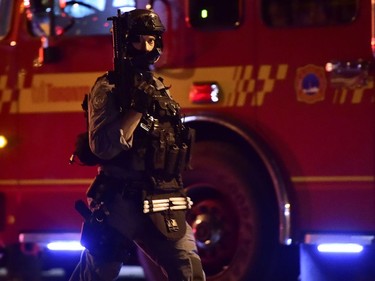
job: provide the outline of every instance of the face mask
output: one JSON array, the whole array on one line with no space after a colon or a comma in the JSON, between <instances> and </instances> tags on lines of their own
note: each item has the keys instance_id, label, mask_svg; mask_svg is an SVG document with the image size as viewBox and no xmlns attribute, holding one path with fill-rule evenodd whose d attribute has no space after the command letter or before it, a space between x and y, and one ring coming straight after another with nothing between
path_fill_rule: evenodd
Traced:
<instances>
[{"instance_id":1,"label":"face mask","mask_svg":"<svg viewBox=\"0 0 375 281\"><path fill-rule=\"evenodd\" d=\"M157 48L155 47L152 51L148 52L143 51L135 50L134 54L135 55L130 58L132 65L138 68L147 68L158 60L161 54L162 53L161 48Z\"/></svg>"}]
</instances>

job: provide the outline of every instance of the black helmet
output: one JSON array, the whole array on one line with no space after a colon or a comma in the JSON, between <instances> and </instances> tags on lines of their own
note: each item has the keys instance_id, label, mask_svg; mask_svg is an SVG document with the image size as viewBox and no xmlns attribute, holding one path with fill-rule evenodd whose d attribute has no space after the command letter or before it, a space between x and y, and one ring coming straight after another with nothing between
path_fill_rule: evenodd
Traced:
<instances>
[{"instance_id":1,"label":"black helmet","mask_svg":"<svg viewBox=\"0 0 375 281\"><path fill-rule=\"evenodd\" d=\"M150 10L142 9L137 9L130 11L123 14L127 22L127 26L128 30L131 35L153 35L160 36L166 30L160 19L158 15L154 12Z\"/></svg>"},{"instance_id":2,"label":"black helmet","mask_svg":"<svg viewBox=\"0 0 375 281\"><path fill-rule=\"evenodd\" d=\"M126 56L132 58L132 65L142 68L148 67L150 65L155 63L161 55L163 46L162 39L162 35L165 30L165 28L160 19L158 15L154 12L150 10L142 9L137 9L124 13L120 16L126 28L126 37L125 41L126 47ZM138 51L132 46L132 42L137 42L140 35L151 35L155 36L155 45L154 49L150 52L146 53Z\"/></svg>"}]
</instances>

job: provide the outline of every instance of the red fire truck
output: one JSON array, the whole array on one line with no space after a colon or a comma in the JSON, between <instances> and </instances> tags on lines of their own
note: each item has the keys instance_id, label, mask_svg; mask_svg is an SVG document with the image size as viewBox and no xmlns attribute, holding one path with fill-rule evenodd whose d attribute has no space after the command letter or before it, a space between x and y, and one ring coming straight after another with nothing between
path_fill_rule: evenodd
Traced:
<instances>
[{"instance_id":1,"label":"red fire truck","mask_svg":"<svg viewBox=\"0 0 375 281\"><path fill-rule=\"evenodd\" d=\"M171 88L171 93L184 109L184 121L197 130L197 137L193 158L193 170L184 174L186 188L195 203L187 217L194 229L200 254L209 280L275 280L275 274L281 274L277 265L289 266L283 254L289 249L319 246L318 251L351 251L358 252L374 245L375 229L375 106L374 75L375 35L375 0L288 0L150 0L84 1L0 0L0 174L0 259L5 275L28 270L27 261L44 270L70 251L54 251L51 243L78 241L82 219L74 209L74 201L83 198L97 168L68 164L76 136L87 129L80 103L98 76L113 68L113 55L109 17L121 10L151 7L160 15L167 29L164 38L164 52L155 69ZM301 276L307 273L300 267Z\"/></svg>"}]
</instances>

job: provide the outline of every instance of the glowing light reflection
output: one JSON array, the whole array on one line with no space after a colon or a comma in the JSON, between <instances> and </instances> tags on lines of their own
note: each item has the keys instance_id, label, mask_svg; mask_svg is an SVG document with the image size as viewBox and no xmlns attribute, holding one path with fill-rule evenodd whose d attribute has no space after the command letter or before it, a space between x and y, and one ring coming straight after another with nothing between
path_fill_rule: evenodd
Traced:
<instances>
[{"instance_id":1,"label":"glowing light reflection","mask_svg":"<svg viewBox=\"0 0 375 281\"><path fill-rule=\"evenodd\" d=\"M6 147L8 142L7 138L5 136L1 135L0 136L0 149Z\"/></svg>"},{"instance_id":2,"label":"glowing light reflection","mask_svg":"<svg viewBox=\"0 0 375 281\"><path fill-rule=\"evenodd\" d=\"M80 243L79 241L56 241L54 242L50 242L47 246L48 249L52 251L82 251L84 248Z\"/></svg>"},{"instance_id":3,"label":"glowing light reflection","mask_svg":"<svg viewBox=\"0 0 375 281\"><path fill-rule=\"evenodd\" d=\"M208 11L206 9L202 9L201 12L201 18L205 18L203 19L208 18Z\"/></svg>"},{"instance_id":4,"label":"glowing light reflection","mask_svg":"<svg viewBox=\"0 0 375 281\"><path fill-rule=\"evenodd\" d=\"M321 244L317 246L317 248L319 252L330 253L358 253L362 252L363 248L363 246L359 244L351 243L328 243L324 244Z\"/></svg>"}]
</instances>

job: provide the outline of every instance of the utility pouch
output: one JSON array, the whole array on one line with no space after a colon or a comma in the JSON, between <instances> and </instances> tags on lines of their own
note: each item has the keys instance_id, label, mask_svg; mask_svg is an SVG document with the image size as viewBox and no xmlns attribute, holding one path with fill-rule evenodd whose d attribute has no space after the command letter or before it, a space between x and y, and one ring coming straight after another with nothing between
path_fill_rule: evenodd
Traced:
<instances>
[{"instance_id":1,"label":"utility pouch","mask_svg":"<svg viewBox=\"0 0 375 281\"><path fill-rule=\"evenodd\" d=\"M168 193L166 194L159 194L145 195L144 198L144 211L148 217L149 217L159 234L167 240L176 241L180 239L185 235L186 231L186 209L188 209L190 205L187 205L184 209L180 210L173 210L174 205L170 203L172 198L187 198L185 197L181 197L181 193ZM154 205L155 208L153 208L153 202L160 202L159 205ZM162 206L160 212L158 206ZM145 205L148 204L149 210Z\"/></svg>"},{"instance_id":2,"label":"utility pouch","mask_svg":"<svg viewBox=\"0 0 375 281\"><path fill-rule=\"evenodd\" d=\"M184 142L179 149L178 160L176 169L176 173L178 174L184 171L186 167L187 155L188 151L188 147Z\"/></svg>"},{"instance_id":3,"label":"utility pouch","mask_svg":"<svg viewBox=\"0 0 375 281\"><path fill-rule=\"evenodd\" d=\"M152 164L153 169L157 170L160 169L164 169L165 161L166 149L166 145L164 140L160 139L161 140L154 140L152 143L152 149L151 153L152 155L151 162L152 160L151 166Z\"/></svg>"}]
</instances>

